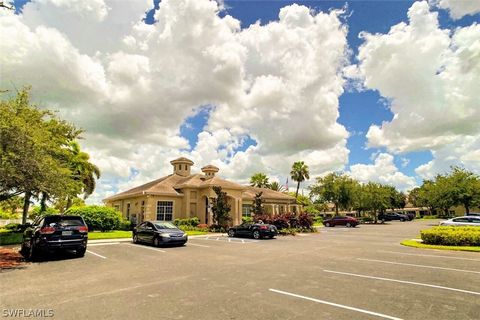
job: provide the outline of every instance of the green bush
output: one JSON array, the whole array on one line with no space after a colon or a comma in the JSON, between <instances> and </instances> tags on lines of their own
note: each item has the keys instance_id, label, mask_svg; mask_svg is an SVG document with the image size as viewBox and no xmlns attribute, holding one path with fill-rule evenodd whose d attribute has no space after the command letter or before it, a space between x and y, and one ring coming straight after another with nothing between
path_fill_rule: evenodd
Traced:
<instances>
[{"instance_id":1,"label":"green bush","mask_svg":"<svg viewBox=\"0 0 480 320\"><path fill-rule=\"evenodd\" d=\"M97 230L104 232L105 231L116 230L125 222L120 212L113 208L104 206L90 205L91 206L76 207L72 207L67 210L65 214L72 215L79 215L83 217L88 226L90 231Z\"/></svg>"},{"instance_id":2,"label":"green bush","mask_svg":"<svg viewBox=\"0 0 480 320\"><path fill-rule=\"evenodd\" d=\"M6 225L5 224L4 228L13 232L19 232L23 231L22 225L18 223L10 223Z\"/></svg>"},{"instance_id":3,"label":"green bush","mask_svg":"<svg viewBox=\"0 0 480 320\"><path fill-rule=\"evenodd\" d=\"M39 206L34 206L29 216L30 219L33 220L39 216L44 215L48 215L59 214L60 212L60 211L52 207L47 207L45 211L41 212L41 207Z\"/></svg>"},{"instance_id":4,"label":"green bush","mask_svg":"<svg viewBox=\"0 0 480 320\"><path fill-rule=\"evenodd\" d=\"M242 217L242 222L244 223L248 223L253 222L253 218L251 217Z\"/></svg>"},{"instance_id":5,"label":"green bush","mask_svg":"<svg viewBox=\"0 0 480 320\"><path fill-rule=\"evenodd\" d=\"M122 219L122 221L119 226L118 230L127 231L132 231L134 226L132 225L131 221L125 220Z\"/></svg>"},{"instance_id":6,"label":"green bush","mask_svg":"<svg viewBox=\"0 0 480 320\"><path fill-rule=\"evenodd\" d=\"M423 230L420 232L423 243L428 244L436 245L457 246L480 246L480 227L446 226L440 226L425 230Z\"/></svg>"},{"instance_id":7,"label":"green bush","mask_svg":"<svg viewBox=\"0 0 480 320\"><path fill-rule=\"evenodd\" d=\"M15 232L11 232L10 230L4 229L0 229L0 245L17 244L21 243L23 238L23 233ZM7 232L3 232L2 230L7 230Z\"/></svg>"},{"instance_id":8,"label":"green bush","mask_svg":"<svg viewBox=\"0 0 480 320\"><path fill-rule=\"evenodd\" d=\"M176 219L172 222L177 226L181 226L196 227L200 224L200 221L198 217L194 217L192 218L180 219Z\"/></svg>"},{"instance_id":9,"label":"green bush","mask_svg":"<svg viewBox=\"0 0 480 320\"><path fill-rule=\"evenodd\" d=\"M20 215L16 213L12 213L4 211L0 209L0 219L17 219L21 216Z\"/></svg>"}]
</instances>

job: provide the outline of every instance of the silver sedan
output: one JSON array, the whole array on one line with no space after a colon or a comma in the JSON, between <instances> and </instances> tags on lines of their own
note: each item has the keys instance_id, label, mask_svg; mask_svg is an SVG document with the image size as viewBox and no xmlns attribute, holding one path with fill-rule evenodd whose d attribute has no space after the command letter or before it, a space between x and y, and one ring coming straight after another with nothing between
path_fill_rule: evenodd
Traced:
<instances>
[{"instance_id":1,"label":"silver sedan","mask_svg":"<svg viewBox=\"0 0 480 320\"><path fill-rule=\"evenodd\" d=\"M465 216L461 217L458 217L447 220L440 222L439 226L479 226L480 228L480 216Z\"/></svg>"}]
</instances>

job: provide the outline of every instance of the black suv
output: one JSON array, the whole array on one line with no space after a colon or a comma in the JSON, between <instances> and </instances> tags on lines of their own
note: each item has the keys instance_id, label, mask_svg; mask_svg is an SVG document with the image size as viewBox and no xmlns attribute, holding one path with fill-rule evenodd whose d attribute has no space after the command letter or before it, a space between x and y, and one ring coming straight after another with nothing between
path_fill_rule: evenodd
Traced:
<instances>
[{"instance_id":1,"label":"black suv","mask_svg":"<svg viewBox=\"0 0 480 320\"><path fill-rule=\"evenodd\" d=\"M50 215L38 218L30 225L28 225L23 235L23 240L21 250L22 255L31 260L37 260L42 253L51 252L64 249L75 250L76 256L83 257L86 251L88 236L88 228L82 217L70 215Z\"/></svg>"},{"instance_id":2,"label":"black suv","mask_svg":"<svg viewBox=\"0 0 480 320\"><path fill-rule=\"evenodd\" d=\"M404 221L410 221L409 217L405 214L402 214L394 212L387 212L389 213L380 214L378 218L381 222L388 221L398 220L403 222Z\"/></svg>"}]
</instances>

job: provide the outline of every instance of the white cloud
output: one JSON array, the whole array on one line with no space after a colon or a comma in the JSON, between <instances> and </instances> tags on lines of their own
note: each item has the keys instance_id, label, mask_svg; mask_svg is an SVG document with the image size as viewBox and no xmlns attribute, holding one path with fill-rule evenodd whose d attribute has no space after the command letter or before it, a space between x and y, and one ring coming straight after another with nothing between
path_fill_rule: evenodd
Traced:
<instances>
[{"instance_id":1,"label":"white cloud","mask_svg":"<svg viewBox=\"0 0 480 320\"><path fill-rule=\"evenodd\" d=\"M399 153L420 150L431 150L435 158L433 163L452 163L448 150L457 150L457 155L478 151L478 144L468 145L463 142L470 137L476 140L480 135L478 123L480 119L480 97L478 93L478 83L480 83L480 25L475 23L470 26L457 28L453 30L439 28L437 12L431 12L427 2L415 2L408 11L409 22L394 25L387 34L363 34L364 44L360 47L358 57L360 62L357 70L349 70L349 74L360 75L366 89L378 90L380 94L388 100L391 111L394 115L392 120L383 122L381 126L372 125L367 134L369 147L386 147L390 152ZM439 167L433 164L419 169L424 175L427 167L433 170ZM455 164L466 163L463 157L456 157ZM476 148L472 151L468 146Z\"/></svg>"},{"instance_id":2,"label":"white cloud","mask_svg":"<svg viewBox=\"0 0 480 320\"><path fill-rule=\"evenodd\" d=\"M415 187L416 183L415 179L400 172L394 163L394 158L391 154L385 153L381 153L375 156L374 164L356 164L350 166L350 171L346 173L363 183L371 181L394 186L400 190L406 191Z\"/></svg>"},{"instance_id":3,"label":"white cloud","mask_svg":"<svg viewBox=\"0 0 480 320\"><path fill-rule=\"evenodd\" d=\"M33 98L43 106L59 110L61 115L86 130L82 144L105 173L94 196L94 201L118 188L123 189L171 172L169 160L181 155L191 157L199 167L208 163L218 164L224 177L243 180L256 171L265 171L274 176L287 176L293 161L305 160L313 174L342 168L348 160L347 131L338 122L338 98L343 92L342 70L347 57L346 28L339 17L340 12L314 12L303 6L291 5L281 9L278 21L263 25L255 24L241 31L239 21L228 15L220 16L218 2L205 0L164 0L155 14L156 24L147 26L142 20L153 5L151 0L118 1L114 0L34 0L24 5L23 14L16 15L6 10L0 11L0 66L2 74L0 85L4 89L32 85ZM200 135L197 146L189 153L187 140L180 136L180 125L204 105L213 105L207 127ZM244 151L238 151L246 137L252 137L258 143Z\"/></svg>"},{"instance_id":4,"label":"white cloud","mask_svg":"<svg viewBox=\"0 0 480 320\"><path fill-rule=\"evenodd\" d=\"M480 13L480 1L474 0L430 0L430 3L440 8L448 10L450 15L454 19L459 19L466 15L472 15Z\"/></svg>"}]
</instances>

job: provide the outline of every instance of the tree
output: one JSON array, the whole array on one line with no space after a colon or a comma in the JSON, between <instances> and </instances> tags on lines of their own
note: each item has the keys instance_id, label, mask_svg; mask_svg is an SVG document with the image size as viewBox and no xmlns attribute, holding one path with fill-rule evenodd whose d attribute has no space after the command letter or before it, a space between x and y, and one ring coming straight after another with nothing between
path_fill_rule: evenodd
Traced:
<instances>
[{"instance_id":1,"label":"tree","mask_svg":"<svg viewBox=\"0 0 480 320\"><path fill-rule=\"evenodd\" d=\"M22 222L25 223L32 198L39 198L42 193L55 196L60 195L71 188L71 172L64 160L66 156L68 143L78 137L81 132L71 124L57 118L55 114L47 110L41 110L30 104L29 89L22 89L14 98L0 101L0 162L0 201L22 194L24 195L23 212Z\"/></svg>"},{"instance_id":2,"label":"tree","mask_svg":"<svg viewBox=\"0 0 480 320\"><path fill-rule=\"evenodd\" d=\"M480 179L478 176L471 172L459 167L453 167L451 173L445 177L449 180L449 184L451 188L452 195L455 205L463 205L468 216L471 207L480 204Z\"/></svg>"},{"instance_id":3,"label":"tree","mask_svg":"<svg viewBox=\"0 0 480 320\"><path fill-rule=\"evenodd\" d=\"M76 141L71 141L68 148L69 152L67 162L72 174L72 180L79 183L73 185L80 186L81 190L74 188L67 196L66 207L67 211L71 205L73 200L79 193L83 193L84 200L93 193L97 182L95 180L100 178L100 171L98 167L89 161L90 156L86 153L80 150L80 144Z\"/></svg>"},{"instance_id":4,"label":"tree","mask_svg":"<svg viewBox=\"0 0 480 320\"><path fill-rule=\"evenodd\" d=\"M290 173L292 180L296 181L297 182L297 186L295 196L296 198L298 195L300 184L302 182L309 179L309 170L308 166L303 162L305 161L300 161L298 162L294 162L293 166L292 164L292 169Z\"/></svg>"},{"instance_id":5,"label":"tree","mask_svg":"<svg viewBox=\"0 0 480 320\"><path fill-rule=\"evenodd\" d=\"M357 181L344 174L335 173L331 173L323 177L318 177L316 183L310 187L310 192L311 196L317 196L321 202L332 202L335 206L335 213L337 216L340 208L346 210L351 208L354 204L354 197L356 189L358 185Z\"/></svg>"},{"instance_id":6,"label":"tree","mask_svg":"<svg viewBox=\"0 0 480 320\"><path fill-rule=\"evenodd\" d=\"M255 173L250 179L250 184L252 187L265 188L269 187L269 180L267 176L263 173Z\"/></svg>"},{"instance_id":7,"label":"tree","mask_svg":"<svg viewBox=\"0 0 480 320\"><path fill-rule=\"evenodd\" d=\"M8 212L12 214L15 214L17 210L21 208L23 203L23 198L19 196L14 196L6 200L0 202L0 209L4 211Z\"/></svg>"},{"instance_id":8,"label":"tree","mask_svg":"<svg viewBox=\"0 0 480 320\"><path fill-rule=\"evenodd\" d=\"M268 186L269 189L280 192L284 192L286 191L285 186L281 185L279 182L275 181L272 181Z\"/></svg>"},{"instance_id":9,"label":"tree","mask_svg":"<svg viewBox=\"0 0 480 320\"><path fill-rule=\"evenodd\" d=\"M265 212L263 204L264 200L263 202L262 196L263 192L258 192L260 193L256 193L254 198L252 212L253 210L253 214L259 216L259 215L263 215Z\"/></svg>"},{"instance_id":10,"label":"tree","mask_svg":"<svg viewBox=\"0 0 480 320\"><path fill-rule=\"evenodd\" d=\"M217 196L217 197L212 199L212 207L213 219L214 223L222 227L227 227L228 223L231 219L230 214L231 208L230 204L228 204L227 200L227 196L226 192L223 192L221 186L214 186L213 189Z\"/></svg>"},{"instance_id":11,"label":"tree","mask_svg":"<svg viewBox=\"0 0 480 320\"><path fill-rule=\"evenodd\" d=\"M391 190L390 186L385 186L378 183L370 182L363 187L364 196L363 197L364 205L366 209L372 211L374 215L374 220L377 224L379 213L384 213L387 208L391 207L391 199L390 201Z\"/></svg>"}]
</instances>

